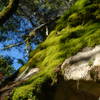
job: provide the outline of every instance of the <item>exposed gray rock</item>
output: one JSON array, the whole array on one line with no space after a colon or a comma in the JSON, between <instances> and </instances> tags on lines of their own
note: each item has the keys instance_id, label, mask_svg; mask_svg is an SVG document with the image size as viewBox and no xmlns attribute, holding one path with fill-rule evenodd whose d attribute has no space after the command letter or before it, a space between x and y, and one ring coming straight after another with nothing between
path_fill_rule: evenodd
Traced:
<instances>
[{"instance_id":1,"label":"exposed gray rock","mask_svg":"<svg viewBox=\"0 0 100 100\"><path fill-rule=\"evenodd\" d=\"M68 87L70 87L74 89L80 93L81 90L82 92L87 94L89 93L92 97L92 95L96 97L97 98L99 98L95 100L98 100L100 99L100 45L99 45L92 48L88 48L88 47L83 49L82 51L71 57L65 60L61 67L64 77L65 81L67 81L67 83ZM92 100L92 99L88 98L87 100ZM67 99L70 100L75 100L73 99ZM69 82L70 84L69 86L68 84ZM93 99L94 100L96 99Z\"/></svg>"},{"instance_id":2,"label":"exposed gray rock","mask_svg":"<svg viewBox=\"0 0 100 100\"><path fill-rule=\"evenodd\" d=\"M95 74L99 74L97 75L98 79L100 78L99 72L100 73L99 67L100 65L100 45L99 45L95 47L91 49L92 48L86 48L82 50L82 51L71 57L65 60L61 67L61 68L63 71L64 76L66 80L72 80L70 79L75 80L83 80L81 79L86 80L90 80L92 79L91 74L90 72L92 71L96 72L94 74L95 77ZM97 66L98 66L98 70L97 71ZM93 69L95 69L96 67L96 70Z\"/></svg>"},{"instance_id":3,"label":"exposed gray rock","mask_svg":"<svg viewBox=\"0 0 100 100\"><path fill-rule=\"evenodd\" d=\"M96 100L100 100L100 45L98 45L93 48L89 48L87 47L82 50L82 51L71 57L65 60L61 67L63 73L64 79L64 80L68 82L67 83L66 85L71 88L72 88L79 93L84 92L82 93L88 94L95 97L96 97L95 99L91 98L93 99L87 98L86 100L93 100L91 99ZM76 100L81 100L81 98L79 99L77 98ZM71 99L68 99L71 100L73 100L75 99ZM71 89L70 91L72 91ZM84 100L86 99L82 99Z\"/></svg>"}]
</instances>

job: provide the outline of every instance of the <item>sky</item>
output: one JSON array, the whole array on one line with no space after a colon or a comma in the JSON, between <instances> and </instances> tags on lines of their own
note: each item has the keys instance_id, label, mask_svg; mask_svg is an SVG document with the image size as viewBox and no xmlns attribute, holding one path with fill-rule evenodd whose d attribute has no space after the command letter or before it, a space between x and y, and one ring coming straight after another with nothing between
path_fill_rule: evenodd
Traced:
<instances>
[{"instance_id":1,"label":"sky","mask_svg":"<svg viewBox=\"0 0 100 100\"><path fill-rule=\"evenodd\" d=\"M17 69L21 67L22 65L18 63L17 59L24 59L22 60L27 61L28 60L26 56L26 53L24 49L25 49L25 45L23 45L18 49L15 47L14 47L9 50L7 50L3 51L5 50L0 50L0 55L5 56L9 56L13 59L14 59L13 65L15 69ZM24 31L29 28L32 28L32 25L31 24L27 19L19 17L14 15L14 17L21 19L19 21L19 28L16 30L20 31ZM7 41L6 40L5 45L7 45L11 44L14 40L9 40L11 41ZM3 48L3 44L1 42L0 45L0 49ZM37 47L36 46L34 43L32 46L33 49ZM10 34L17 34L17 33L10 31L8 31L12 33Z\"/></svg>"},{"instance_id":2,"label":"sky","mask_svg":"<svg viewBox=\"0 0 100 100\"><path fill-rule=\"evenodd\" d=\"M12 48L11 50L7 51L0 51L0 55L6 56L10 56L13 60L14 58L13 67L14 65L15 69L19 69L17 68L21 67L21 63L20 65L17 61L17 59L23 59L24 58L23 53L16 49L17 48ZM0 49L2 47L0 44Z\"/></svg>"},{"instance_id":3,"label":"sky","mask_svg":"<svg viewBox=\"0 0 100 100\"><path fill-rule=\"evenodd\" d=\"M28 59L26 56L26 53L24 49L25 47L25 45L23 45L22 47L21 45L21 50L18 49L14 47L9 50L4 50L6 51L2 50L4 51L0 50L0 55L5 56L9 56L14 60L13 65L16 70L22 66L22 65L18 63L18 59L23 59L26 63ZM36 45L34 43L32 48L35 49L36 47ZM0 44L0 48L3 48L2 44Z\"/></svg>"}]
</instances>

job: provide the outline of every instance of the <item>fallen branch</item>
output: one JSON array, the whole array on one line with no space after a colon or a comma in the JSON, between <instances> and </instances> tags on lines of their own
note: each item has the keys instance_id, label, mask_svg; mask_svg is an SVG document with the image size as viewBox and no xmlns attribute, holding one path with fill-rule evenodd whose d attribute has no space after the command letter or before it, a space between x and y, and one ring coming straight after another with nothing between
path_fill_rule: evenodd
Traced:
<instances>
[{"instance_id":1,"label":"fallen branch","mask_svg":"<svg viewBox=\"0 0 100 100\"><path fill-rule=\"evenodd\" d=\"M24 82L26 82L26 80L22 80L17 82L12 82L12 83L8 85L3 88L0 89L0 94L8 90L14 89L13 88L18 86L19 85Z\"/></svg>"}]
</instances>

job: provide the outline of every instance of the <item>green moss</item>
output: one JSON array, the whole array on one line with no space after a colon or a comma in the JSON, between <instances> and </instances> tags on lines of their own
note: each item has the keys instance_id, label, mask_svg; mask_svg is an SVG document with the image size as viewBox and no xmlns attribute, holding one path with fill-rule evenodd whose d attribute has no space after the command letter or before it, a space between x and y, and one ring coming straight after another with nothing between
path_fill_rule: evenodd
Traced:
<instances>
[{"instance_id":1,"label":"green moss","mask_svg":"<svg viewBox=\"0 0 100 100\"><path fill-rule=\"evenodd\" d=\"M58 23L56 29L57 30L61 30L67 26L69 25L72 26L76 26L82 24L86 24L89 20L90 22L90 17L91 19L91 21L96 21L94 20L99 19L99 17L100 11L99 13L100 9L99 11L100 7L100 1L96 0L77 0L77 1L69 10L65 12L63 16L56 22ZM96 14L93 14L94 13Z\"/></svg>"},{"instance_id":2,"label":"green moss","mask_svg":"<svg viewBox=\"0 0 100 100\"><path fill-rule=\"evenodd\" d=\"M68 12L64 14L64 16L60 18L56 27L55 30L52 31L46 40L37 47L30 55L31 58L30 58L29 62L18 71L22 72L21 70L28 66L31 67L38 67L40 68L40 72L33 76L23 85L20 85L22 86L16 88L13 93L13 100L22 100L30 98L33 100L38 100L38 98L37 94L41 93L41 88L43 83L49 79L53 79L51 80L54 81L56 75L55 70L58 66L62 64L65 59L71 56L76 54L78 52L83 48L88 46L91 47L96 46L94 45L100 44L100 20L99 22L96 18L96 16L99 16L99 6L95 7L96 2L88 0L78 0L75 4ZM94 9L92 12L90 9L90 8ZM77 22L73 22L74 19ZM85 9L89 9L88 11ZM80 18L80 22L78 21ZM99 0L98 3L100 4ZM91 14L88 13L90 12ZM90 17L91 16L93 17Z\"/></svg>"}]
</instances>

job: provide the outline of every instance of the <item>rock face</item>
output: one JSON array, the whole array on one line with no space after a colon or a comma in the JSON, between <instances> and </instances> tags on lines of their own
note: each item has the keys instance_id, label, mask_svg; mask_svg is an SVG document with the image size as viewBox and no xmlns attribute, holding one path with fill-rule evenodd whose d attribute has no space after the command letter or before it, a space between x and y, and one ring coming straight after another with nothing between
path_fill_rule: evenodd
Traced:
<instances>
[{"instance_id":1,"label":"rock face","mask_svg":"<svg viewBox=\"0 0 100 100\"><path fill-rule=\"evenodd\" d=\"M55 92L55 95L54 100L100 100L98 99L99 97L93 94L88 92L89 91L85 91L81 89L80 90L81 86L79 89L76 89L76 84L77 86L76 82L77 83L76 81L65 81L61 82L58 86L58 87ZM80 82L80 85L84 85L86 84L81 84Z\"/></svg>"},{"instance_id":2,"label":"rock face","mask_svg":"<svg viewBox=\"0 0 100 100\"><path fill-rule=\"evenodd\" d=\"M66 80L72 80L70 79L75 80L83 80L81 79L86 80L93 80L93 77L91 77L91 74L94 74L94 78L96 75L96 79L99 80L100 78L100 66L99 68L100 64L100 45L97 46L93 48L86 48L82 50L82 51L71 57L65 60L61 67L63 71L64 76Z\"/></svg>"},{"instance_id":3,"label":"rock face","mask_svg":"<svg viewBox=\"0 0 100 100\"><path fill-rule=\"evenodd\" d=\"M80 91L87 94L88 96L88 94L92 96L95 96L97 99L96 100L99 100L100 96L100 45L99 45L92 48L86 48L82 50L82 51L71 57L65 60L61 67L64 77L64 80L68 82L67 83L66 85L68 85L68 83L72 83L68 86L71 87L73 89L78 90L78 93L80 93ZM92 100L92 99L85 99L88 100ZM73 98L72 100L74 100ZM80 98L79 100L81 100ZM93 99L94 100L96 99Z\"/></svg>"}]
</instances>

